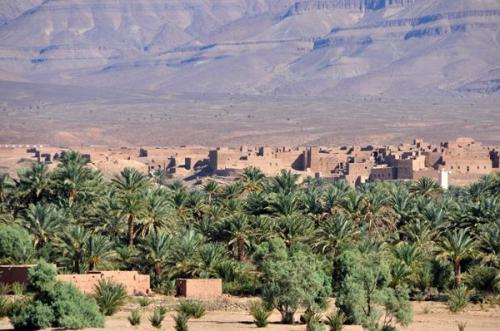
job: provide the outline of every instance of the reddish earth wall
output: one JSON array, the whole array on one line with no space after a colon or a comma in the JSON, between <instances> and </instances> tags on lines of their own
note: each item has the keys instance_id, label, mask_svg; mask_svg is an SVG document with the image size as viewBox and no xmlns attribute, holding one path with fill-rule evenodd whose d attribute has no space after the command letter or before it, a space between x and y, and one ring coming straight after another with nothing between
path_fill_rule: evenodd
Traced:
<instances>
[{"instance_id":1,"label":"reddish earth wall","mask_svg":"<svg viewBox=\"0 0 500 331\"><path fill-rule=\"evenodd\" d=\"M123 284L130 295L149 294L150 292L150 277L147 275L141 275L135 271L104 271L100 272L85 274L76 274L58 275L57 280L69 282L73 284L85 293L92 293L96 284L103 279L111 280L115 282ZM0 267L0 283L10 283L18 282L26 284L28 283L28 270L34 265L19 265L15 266L5 265Z\"/></svg>"},{"instance_id":2,"label":"reddish earth wall","mask_svg":"<svg viewBox=\"0 0 500 331\"><path fill-rule=\"evenodd\" d=\"M0 283L4 283L11 284L16 282L20 283L27 284L28 280L28 270L34 265L0 265Z\"/></svg>"},{"instance_id":3,"label":"reddish earth wall","mask_svg":"<svg viewBox=\"0 0 500 331\"><path fill-rule=\"evenodd\" d=\"M189 298L209 299L218 297L222 295L222 279L177 279L176 283L177 291L177 295Z\"/></svg>"},{"instance_id":4,"label":"reddish earth wall","mask_svg":"<svg viewBox=\"0 0 500 331\"><path fill-rule=\"evenodd\" d=\"M57 280L70 282L80 289L83 293L93 293L96 284L101 280L110 280L124 285L128 294L132 295L149 294L150 292L150 277L147 275L141 275L135 271L102 271L102 272L86 274L80 274L58 275Z\"/></svg>"}]
</instances>

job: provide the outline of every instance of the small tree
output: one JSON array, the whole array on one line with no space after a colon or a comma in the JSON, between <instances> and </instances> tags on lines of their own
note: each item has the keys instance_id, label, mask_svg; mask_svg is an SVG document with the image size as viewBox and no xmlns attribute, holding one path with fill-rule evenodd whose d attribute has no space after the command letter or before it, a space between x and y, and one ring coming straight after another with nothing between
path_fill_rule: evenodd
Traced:
<instances>
[{"instance_id":1,"label":"small tree","mask_svg":"<svg viewBox=\"0 0 500 331\"><path fill-rule=\"evenodd\" d=\"M294 315L296 311L300 306L309 307L324 307L331 293L330 280L324 270L324 263L317 257L303 247L294 247L287 249L285 243L280 239L275 239L271 245L274 247L264 259L261 266L263 273L263 299L266 304L277 309L281 314L283 323L292 324L294 320Z\"/></svg>"},{"instance_id":2,"label":"small tree","mask_svg":"<svg viewBox=\"0 0 500 331\"><path fill-rule=\"evenodd\" d=\"M365 250L353 249L343 252L339 257L337 263L338 273L342 275L340 279L340 286L337 295L336 305L345 313L350 322L362 325L366 330L380 330L379 321L384 312L379 307L383 307L385 314L382 327L387 328L395 321L402 325L410 324L412 317L412 312L407 290L403 287L393 288L389 287L391 280L390 266L386 254L377 250Z\"/></svg>"},{"instance_id":3,"label":"small tree","mask_svg":"<svg viewBox=\"0 0 500 331\"><path fill-rule=\"evenodd\" d=\"M29 282L28 291L30 298L27 304L23 304L15 305L9 313L10 320L16 329L41 329L51 327L55 327L69 329L78 329L96 327L103 327L104 323L104 318L100 312L98 307L94 300L84 295L73 284L56 281L56 277L57 273L54 267L41 260L36 266L29 271Z\"/></svg>"}]
</instances>

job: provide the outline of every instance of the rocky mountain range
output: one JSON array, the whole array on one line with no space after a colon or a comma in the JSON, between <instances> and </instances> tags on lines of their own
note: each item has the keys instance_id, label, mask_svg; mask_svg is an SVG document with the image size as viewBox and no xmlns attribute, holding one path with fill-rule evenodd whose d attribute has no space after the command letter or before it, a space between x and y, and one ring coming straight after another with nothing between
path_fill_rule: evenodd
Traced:
<instances>
[{"instance_id":1,"label":"rocky mountain range","mask_svg":"<svg viewBox=\"0 0 500 331\"><path fill-rule=\"evenodd\" d=\"M418 95L498 95L500 90L500 0L1 0L0 5L0 79L5 86L11 83L15 86L44 84L146 91L161 95L175 93L332 96L355 95Z\"/></svg>"}]
</instances>

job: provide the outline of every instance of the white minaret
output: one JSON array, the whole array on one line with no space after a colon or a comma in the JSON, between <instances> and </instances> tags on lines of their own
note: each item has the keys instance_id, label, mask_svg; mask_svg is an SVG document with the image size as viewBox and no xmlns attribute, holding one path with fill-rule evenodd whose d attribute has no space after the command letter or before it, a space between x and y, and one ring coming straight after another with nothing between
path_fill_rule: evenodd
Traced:
<instances>
[{"instance_id":1,"label":"white minaret","mask_svg":"<svg viewBox=\"0 0 500 331\"><path fill-rule=\"evenodd\" d=\"M443 170L442 169L439 173L439 182L442 189L447 190L449 186L448 176L449 174L447 171Z\"/></svg>"}]
</instances>

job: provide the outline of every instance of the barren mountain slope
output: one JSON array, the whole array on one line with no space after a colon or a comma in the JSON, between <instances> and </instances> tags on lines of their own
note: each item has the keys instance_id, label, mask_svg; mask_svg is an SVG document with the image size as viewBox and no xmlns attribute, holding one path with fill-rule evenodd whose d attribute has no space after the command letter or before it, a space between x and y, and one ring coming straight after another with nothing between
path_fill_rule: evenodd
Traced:
<instances>
[{"instance_id":1,"label":"barren mountain slope","mask_svg":"<svg viewBox=\"0 0 500 331\"><path fill-rule=\"evenodd\" d=\"M296 95L418 95L496 94L500 89L500 2L496 0L181 0L67 0L24 1L4 0L0 5L0 80L142 90L163 94L182 92Z\"/></svg>"}]
</instances>

